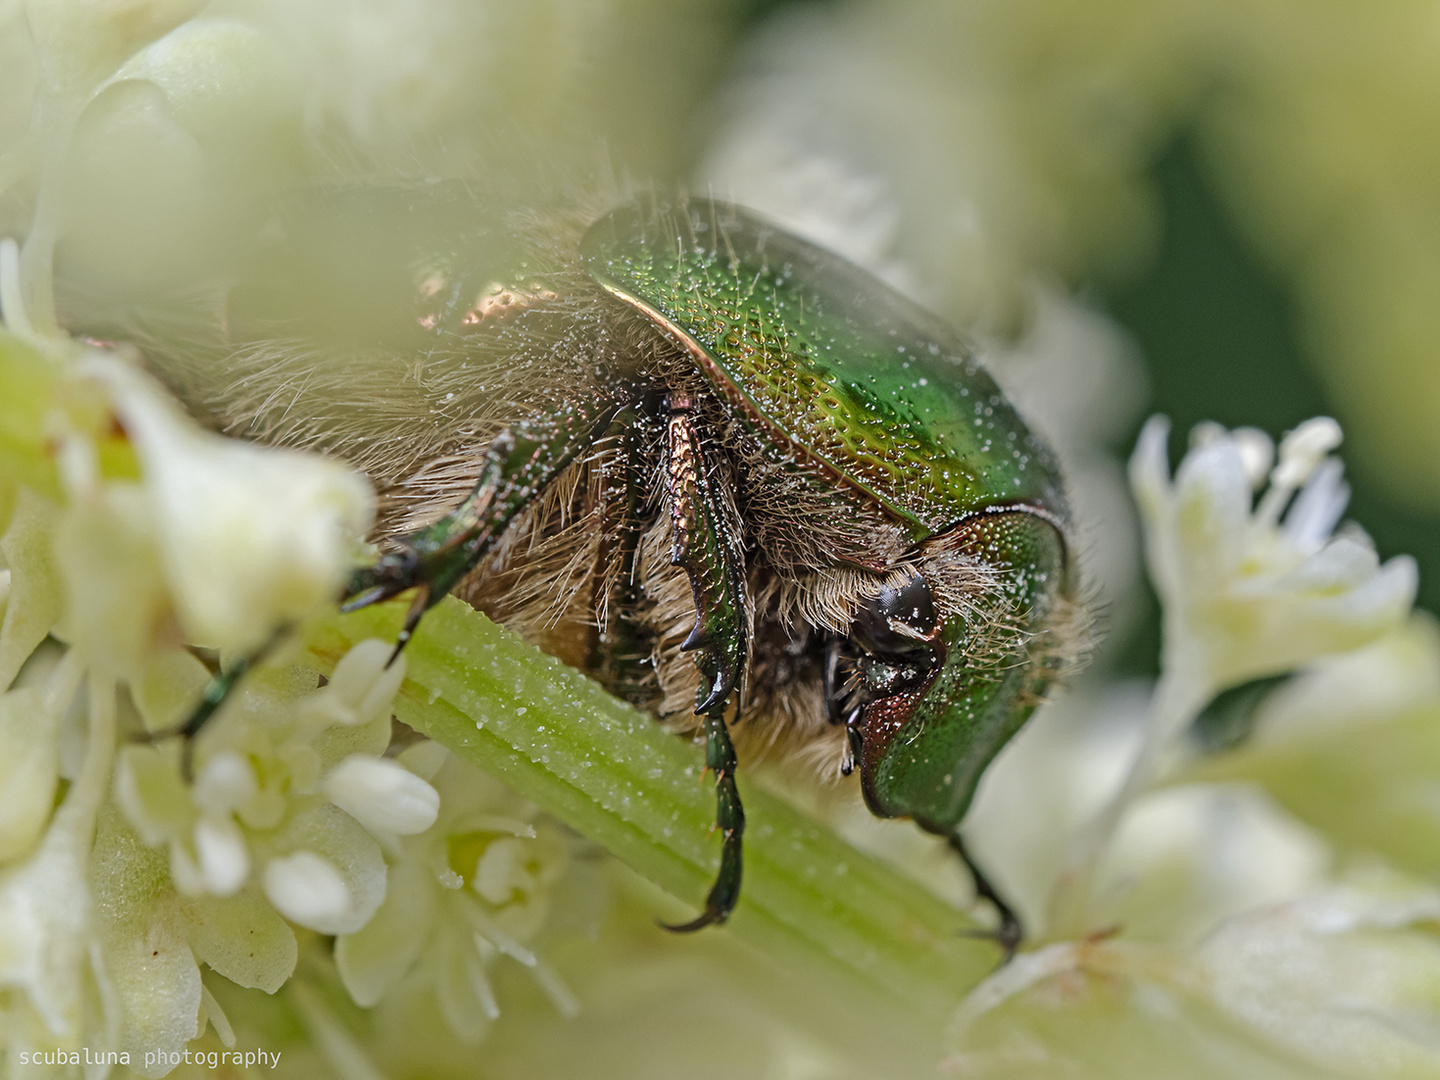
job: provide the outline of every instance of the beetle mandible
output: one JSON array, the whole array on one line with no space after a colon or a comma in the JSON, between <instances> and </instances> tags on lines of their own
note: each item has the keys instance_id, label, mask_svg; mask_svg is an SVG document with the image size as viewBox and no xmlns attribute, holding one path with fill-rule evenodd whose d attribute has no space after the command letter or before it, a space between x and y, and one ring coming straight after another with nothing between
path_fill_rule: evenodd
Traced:
<instances>
[{"instance_id":1,"label":"beetle mandible","mask_svg":"<svg viewBox=\"0 0 1440 1080\"><path fill-rule=\"evenodd\" d=\"M948 838L1001 918L994 936L1009 955L1021 940L1018 920L968 855L959 829L984 769L1037 705L1074 643L1075 575L1067 545L1068 515L1056 464L952 329L864 271L744 210L715 200L647 198L601 215L473 221L448 232L463 197L434 193L405 201L403 254L358 240L354 205L317 230L290 232L284 259L231 289L224 303L225 370L285 367L285 353L265 342L328 339L335 356L253 402L206 389L199 365L150 349L171 385L232 433L332 451L368 470L385 498L382 557L353 577L347 608L412 594L397 654L429 607L451 592L599 678L609 689L682 731L703 731L706 767L715 774L722 865L701 913L678 931L724 922L739 899L744 815L735 781L737 756L787 750L859 779L868 808ZM360 284L346 275L358 245L380 270ZM316 251L333 250L318 275Z\"/></svg>"}]
</instances>

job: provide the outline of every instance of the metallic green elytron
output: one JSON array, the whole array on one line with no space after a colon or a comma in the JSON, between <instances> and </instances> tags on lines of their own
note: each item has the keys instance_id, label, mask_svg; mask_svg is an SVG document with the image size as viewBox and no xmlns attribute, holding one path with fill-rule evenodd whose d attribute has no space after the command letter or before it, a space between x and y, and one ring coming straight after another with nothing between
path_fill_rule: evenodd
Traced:
<instances>
[{"instance_id":1,"label":"metallic green elytron","mask_svg":"<svg viewBox=\"0 0 1440 1080\"><path fill-rule=\"evenodd\" d=\"M594 221L557 268L507 292L512 310L488 332L521 334L526 318L541 326L547 311L594 303L605 313L590 329L610 340L599 362L554 388L553 402L499 431L485 451L478 484L458 508L426 528L395 538L394 549L352 583L351 608L415 589L402 647L426 608L453 589L483 606L489 582L514 568L495 553L518 525L530 540L562 532L565 517L592 522L591 589L581 591L582 620L594 628L584 662L613 689L683 729L692 709L704 730L707 765L716 777L723 864L702 914L679 930L723 922L739 898L743 824L731 731L752 749L783 748L849 773L858 765L865 800L880 817L911 817L925 830L945 836L972 867L958 831L983 770L1038 703L1065 655L1073 592L1066 546L1066 509L1054 461L952 331L870 275L734 206L708 201L643 202ZM978 870L976 891L994 901L1002 917L996 936L1008 952L1019 942L1019 923Z\"/></svg>"},{"instance_id":2,"label":"metallic green elytron","mask_svg":"<svg viewBox=\"0 0 1440 1080\"><path fill-rule=\"evenodd\" d=\"M835 776L858 770L865 799L878 816L910 817L966 855L959 828L983 770L1034 708L1072 647L1074 607L1064 502L1054 462L952 330L861 270L732 206L708 200L644 201L597 217L596 209L510 213L458 184L319 192L280 212L203 309L221 314L212 324L148 322L104 329L140 341L157 372L200 413L233 434L339 454L368 472L382 495L381 559L354 576L350 608L409 592L414 597L397 652L430 606L452 592L680 731L703 731L723 838L719 878L690 929L724 921L739 898L743 813L734 778L738 757L788 756ZM976 890L1000 908L999 942L1013 951L1020 927L979 871ZM229 688L218 684L186 730L196 729Z\"/></svg>"}]
</instances>

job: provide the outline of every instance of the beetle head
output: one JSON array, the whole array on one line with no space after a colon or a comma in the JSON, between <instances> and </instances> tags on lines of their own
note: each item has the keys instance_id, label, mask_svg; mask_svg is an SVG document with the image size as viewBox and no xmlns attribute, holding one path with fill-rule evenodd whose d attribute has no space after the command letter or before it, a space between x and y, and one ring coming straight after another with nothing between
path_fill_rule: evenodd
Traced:
<instances>
[{"instance_id":1,"label":"beetle head","mask_svg":"<svg viewBox=\"0 0 1440 1080\"><path fill-rule=\"evenodd\" d=\"M910 816L926 830L950 834L963 818L984 768L1028 717L1054 675L1057 665L1053 623L1066 591L1065 544L1055 521L1047 514L1019 506L977 512L921 543L914 576L860 602L850 636L865 651L858 664L861 711L852 726L858 730L862 787L871 810L883 817Z\"/></svg>"}]
</instances>

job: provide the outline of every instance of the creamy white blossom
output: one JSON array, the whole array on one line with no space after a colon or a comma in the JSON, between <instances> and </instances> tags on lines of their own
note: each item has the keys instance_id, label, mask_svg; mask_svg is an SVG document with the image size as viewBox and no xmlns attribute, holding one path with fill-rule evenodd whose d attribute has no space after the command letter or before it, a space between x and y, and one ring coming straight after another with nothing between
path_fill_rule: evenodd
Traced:
<instances>
[{"instance_id":1,"label":"creamy white blossom","mask_svg":"<svg viewBox=\"0 0 1440 1080\"><path fill-rule=\"evenodd\" d=\"M127 359L51 338L27 361L16 338L0 335L0 362L54 388L34 400L52 403L33 429L54 448L54 484L37 490L0 475L0 554L6 563L0 642L0 728L9 776L0 812L0 981L15 1047L86 1045L95 1051L180 1052L208 1014L228 1030L217 1002L205 999L201 963L237 984L273 993L291 976L298 956L295 933L283 917L332 935L363 927L385 896L385 866L379 845L361 823L329 802L321 781L336 765L382 754L389 740L389 704L405 674L384 642L363 643L343 659L324 688L315 669L276 667L255 672L185 754L195 775L190 782L176 740L131 741L146 731L162 737L189 714L212 673L181 641L197 639L242 650L332 601L368 521L373 498L363 480L335 463L233 443L203 432ZM434 792L416 777L374 805L392 824L417 823ZM11 243L0 262L6 318L29 332ZM229 541L261 557L249 564ZM169 1064L143 1067L146 1075L162 1076Z\"/></svg>"},{"instance_id":2,"label":"creamy white blossom","mask_svg":"<svg viewBox=\"0 0 1440 1080\"><path fill-rule=\"evenodd\" d=\"M1172 481L1166 459L1167 422L1156 417L1146 425L1131 462L1131 483L1145 523L1147 561L1164 605L1167 665L1193 672L1208 693L1261 676L1285 672L1315 658L1360 647L1399 624L1409 612L1418 582L1414 560L1400 555L1381 565L1367 536L1355 526L1334 531L1349 499L1339 462L1325 455L1339 443L1339 426L1326 417L1307 422L1284 439L1268 487L1253 506L1251 491L1256 462L1264 457L1253 432L1238 437L1210 431L1182 462Z\"/></svg>"},{"instance_id":3,"label":"creamy white blossom","mask_svg":"<svg viewBox=\"0 0 1440 1080\"><path fill-rule=\"evenodd\" d=\"M1352 526L1332 535L1349 499L1339 463L1326 455L1340 442L1340 427L1329 417L1308 421L1286 437L1258 502L1251 497L1270 455L1261 434L1248 431L1237 437L1212 424L1200 427L1172 482L1167 459L1168 423L1157 417L1146 424L1130 464L1131 480L1144 525L1147 562L1164 610L1162 674L1122 782L1072 840L1047 908L1051 932L1070 937L1094 930L1100 917L1097 877L1101 861L1132 805L1156 780L1183 733L1218 692L1251 679L1285 673L1318 658L1359 648L1400 625L1409 613L1418 583L1414 560L1400 556L1381 566L1367 535Z\"/></svg>"},{"instance_id":4,"label":"creamy white blossom","mask_svg":"<svg viewBox=\"0 0 1440 1080\"><path fill-rule=\"evenodd\" d=\"M105 383L119 420L138 452L153 505L166 576L187 640L233 649L254 649L281 625L304 616L335 597L351 566L351 544L367 530L373 511L373 496L366 481L344 465L316 456L256 446L202 432L147 376L108 353L88 355L80 369Z\"/></svg>"},{"instance_id":5,"label":"creamy white blossom","mask_svg":"<svg viewBox=\"0 0 1440 1080\"><path fill-rule=\"evenodd\" d=\"M367 1006L418 992L433 995L453 1035L466 1042L478 1041L502 1011L488 972L502 956L527 968L562 1015L574 1015L579 1003L548 963L527 944L540 932L552 902L551 895L570 867L568 846L552 823L536 820L536 810L478 771L463 764L428 742L404 751L397 766L431 778L441 795L439 820L427 831L403 840L393 850L386 902L365 927L336 941L336 965L355 1002Z\"/></svg>"}]
</instances>

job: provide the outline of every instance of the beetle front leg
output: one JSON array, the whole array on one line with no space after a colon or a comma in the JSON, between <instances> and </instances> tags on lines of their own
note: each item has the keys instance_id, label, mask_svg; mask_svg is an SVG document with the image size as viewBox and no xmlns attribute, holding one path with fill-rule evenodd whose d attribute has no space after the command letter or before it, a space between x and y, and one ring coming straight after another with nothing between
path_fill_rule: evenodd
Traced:
<instances>
[{"instance_id":1,"label":"beetle front leg","mask_svg":"<svg viewBox=\"0 0 1440 1080\"><path fill-rule=\"evenodd\" d=\"M746 820L735 779L737 760L723 715L723 703L705 714L704 727L706 738L706 768L715 774L717 812L716 823L722 834L721 865L715 881L707 895L704 911L694 919L682 924L660 923L667 930L681 933L697 931L707 926L725 923L739 899L743 865L742 838Z\"/></svg>"},{"instance_id":2,"label":"beetle front leg","mask_svg":"<svg viewBox=\"0 0 1440 1080\"><path fill-rule=\"evenodd\" d=\"M666 474L673 532L672 565L682 566L690 580L696 607L696 623L681 649L695 651L701 682L696 694L696 713L704 716L707 769L715 774L718 825L723 835L720 871L706 899L705 911L691 922L665 928L684 933L725 922L738 900L742 873L743 809L735 780L737 761L724 716L731 694L739 694L748 647L749 618L739 520L731 502L713 478L689 396L674 392L666 397L667 431Z\"/></svg>"},{"instance_id":3,"label":"beetle front leg","mask_svg":"<svg viewBox=\"0 0 1440 1080\"><path fill-rule=\"evenodd\" d=\"M346 590L342 610L349 612L415 588L415 596L388 663L393 663L412 636L423 614L447 595L480 560L519 512L572 462L595 445L622 407L612 401L593 405L566 403L552 414L515 425L496 437L487 451L478 482L468 497L455 509L435 523L398 541L399 549L384 555L372 566L355 572ZM246 671L261 659L287 631L283 627L254 652L211 679L199 703L180 727L149 737L149 742L179 734L184 740L182 771L189 777L193 739L229 697Z\"/></svg>"},{"instance_id":4,"label":"beetle front leg","mask_svg":"<svg viewBox=\"0 0 1440 1080\"><path fill-rule=\"evenodd\" d=\"M612 405L598 407L567 403L551 414L513 426L496 437L487 451L479 478L472 492L454 511L432 524L397 541L399 549L385 554L372 566L358 571L352 578L341 611L350 612L412 589L417 590L390 659L391 663L410 640L423 614L445 597L480 561L517 515L580 455L590 450L603 435L621 407Z\"/></svg>"}]
</instances>

